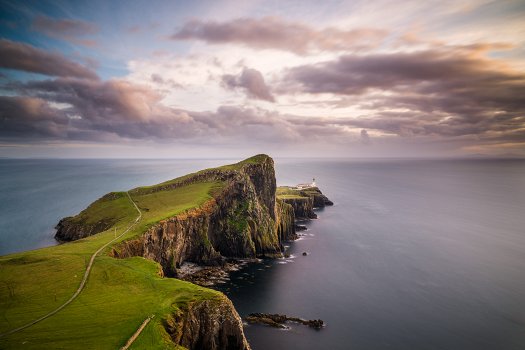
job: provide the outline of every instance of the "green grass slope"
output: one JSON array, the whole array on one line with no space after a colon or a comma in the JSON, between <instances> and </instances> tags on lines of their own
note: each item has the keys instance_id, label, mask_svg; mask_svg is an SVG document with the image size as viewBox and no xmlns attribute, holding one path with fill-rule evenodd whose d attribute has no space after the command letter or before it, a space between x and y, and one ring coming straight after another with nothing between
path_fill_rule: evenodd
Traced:
<instances>
[{"instance_id":1,"label":"green grass slope","mask_svg":"<svg viewBox=\"0 0 525 350\"><path fill-rule=\"evenodd\" d=\"M115 349L123 346L145 319L152 314L156 316L147 326L131 348L137 349L157 349L174 348L161 324L161 319L193 300L221 297L218 292L175 279L159 277L160 267L154 262L142 258L114 259L107 255L112 245L140 234L156 222L200 205L211 199L213 194L224 185L219 182L201 182L169 190L156 192L144 191L140 188L130 191L131 196L142 212L142 219L132 229L97 256L85 288L78 298L58 313L26 329L0 338L0 349ZM106 196L91 205L74 219L89 223L110 219L113 226L104 232L73 242L37 250L0 257L0 334L23 325L46 314L61 305L74 294L80 283L91 255L99 248L120 234L134 222L138 214L125 192L117 192Z\"/></svg>"}]
</instances>

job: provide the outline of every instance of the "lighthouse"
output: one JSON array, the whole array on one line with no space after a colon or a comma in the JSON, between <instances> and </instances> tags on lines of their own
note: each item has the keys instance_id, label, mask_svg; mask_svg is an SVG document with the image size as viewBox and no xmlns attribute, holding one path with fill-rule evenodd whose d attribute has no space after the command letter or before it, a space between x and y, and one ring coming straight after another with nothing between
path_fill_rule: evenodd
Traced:
<instances>
[{"instance_id":1,"label":"lighthouse","mask_svg":"<svg viewBox=\"0 0 525 350\"><path fill-rule=\"evenodd\" d=\"M312 182L310 186L312 187L316 187L315 177L314 179L313 177Z\"/></svg>"}]
</instances>

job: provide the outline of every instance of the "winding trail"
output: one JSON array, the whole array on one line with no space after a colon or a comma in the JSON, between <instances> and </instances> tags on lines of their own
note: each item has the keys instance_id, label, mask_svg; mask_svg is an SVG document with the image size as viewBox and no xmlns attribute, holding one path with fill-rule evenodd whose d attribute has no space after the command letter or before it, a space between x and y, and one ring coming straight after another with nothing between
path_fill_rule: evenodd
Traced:
<instances>
[{"instance_id":1,"label":"winding trail","mask_svg":"<svg viewBox=\"0 0 525 350\"><path fill-rule=\"evenodd\" d=\"M101 247L92 255L82 280L78 288L72 296L65 302L54 310L43 316L24 325L4 333L0 334L0 338L17 332L32 326L52 316L62 310L74 300L75 300L82 291L85 286L93 265L95 259L98 254L108 246L115 241L131 230L139 221L142 217L142 213L137 205L133 200L130 195L128 191L126 193L129 199L139 214L138 216L132 224L118 236L108 242Z\"/></svg>"}]
</instances>

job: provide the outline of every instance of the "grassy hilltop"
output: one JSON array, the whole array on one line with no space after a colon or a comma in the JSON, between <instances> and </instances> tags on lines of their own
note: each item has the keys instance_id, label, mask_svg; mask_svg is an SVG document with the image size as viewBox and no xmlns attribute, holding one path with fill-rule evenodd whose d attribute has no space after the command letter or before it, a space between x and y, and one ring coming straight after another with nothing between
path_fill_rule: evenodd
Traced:
<instances>
[{"instance_id":1,"label":"grassy hilltop","mask_svg":"<svg viewBox=\"0 0 525 350\"><path fill-rule=\"evenodd\" d=\"M175 348L161 323L163 318L186 306L190 301L225 298L221 293L175 279L163 278L159 275L160 268L157 263L140 257L116 259L107 255L115 244L142 234L147 228L161 220L202 205L212 198L225 184L220 181L208 182L204 181L160 191L150 191L155 187L160 187L186 179L189 175L159 185L137 188L128 192L142 212L142 218L129 232L109 246L97 256L84 290L72 303L56 314L26 329L0 338L0 349L40 349L44 348L65 349L113 349L121 347L147 317L154 314L155 318L150 322L131 348L138 349L158 349ZM37 250L0 257L0 334L25 324L57 308L73 295L80 283L91 255L99 248L127 229L139 215L125 192L113 192L96 201L74 219L87 224L104 221L111 225L108 229L95 235L73 242ZM226 170L233 170L247 163L257 163L263 156L255 156L237 164L221 167Z\"/></svg>"}]
</instances>

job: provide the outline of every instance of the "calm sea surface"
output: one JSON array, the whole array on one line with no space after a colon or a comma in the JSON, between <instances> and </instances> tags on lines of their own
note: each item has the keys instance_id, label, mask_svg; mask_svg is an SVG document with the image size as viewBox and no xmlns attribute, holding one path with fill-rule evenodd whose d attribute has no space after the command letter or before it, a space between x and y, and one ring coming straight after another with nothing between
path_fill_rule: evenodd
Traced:
<instances>
[{"instance_id":1,"label":"calm sea surface","mask_svg":"<svg viewBox=\"0 0 525 350\"><path fill-rule=\"evenodd\" d=\"M319 186L336 205L317 212L320 218L307 223L308 229L300 240L289 244L292 258L254 264L234 273L230 282L220 287L232 300L242 317L252 312L284 313L305 318L322 318L327 326L319 332L297 324L287 331L251 325L244 328L253 349L525 349L525 162L517 160L468 160L438 161L408 160L332 161L276 160L278 184L294 184L315 177ZM74 214L105 193L163 181L203 168L228 163L222 160L0 160L0 255L54 244L53 227L61 217Z\"/></svg>"}]
</instances>

